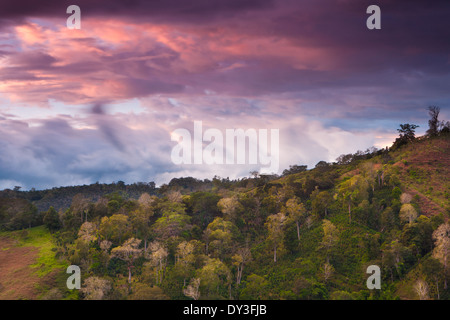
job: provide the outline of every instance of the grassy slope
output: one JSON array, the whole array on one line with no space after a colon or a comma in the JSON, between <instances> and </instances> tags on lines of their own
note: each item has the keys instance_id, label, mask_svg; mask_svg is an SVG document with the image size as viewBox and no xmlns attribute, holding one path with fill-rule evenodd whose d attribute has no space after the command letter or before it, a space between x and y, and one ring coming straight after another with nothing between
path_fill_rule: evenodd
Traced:
<instances>
[{"instance_id":1,"label":"grassy slope","mask_svg":"<svg viewBox=\"0 0 450 320\"><path fill-rule=\"evenodd\" d=\"M450 190L450 137L448 136L419 141L414 144L408 145L394 153L395 158L393 166L397 172L400 180L408 193L413 195L420 209L420 214L428 216L444 213L445 220L449 218L450 208L449 196ZM418 299L413 287L415 281L418 277L419 271L416 266L405 276L404 280L398 283L396 293L403 299Z\"/></svg>"},{"instance_id":2,"label":"grassy slope","mask_svg":"<svg viewBox=\"0 0 450 320\"><path fill-rule=\"evenodd\" d=\"M450 186L450 136L448 136L424 140L404 147L394 153L395 161L393 166L398 173L398 177L409 193L415 195L422 214L427 215L433 215L450 210L449 200Z\"/></svg>"},{"instance_id":3,"label":"grassy slope","mask_svg":"<svg viewBox=\"0 0 450 320\"><path fill-rule=\"evenodd\" d=\"M36 269L36 273L39 277L43 277L57 269L67 268L67 265L55 258L55 254L52 249L56 247L55 246L52 236L49 232L47 228L43 226L39 226L30 229L28 236L21 240L21 246L33 246L39 248L39 255L35 264L34 263L31 267Z\"/></svg>"},{"instance_id":4,"label":"grassy slope","mask_svg":"<svg viewBox=\"0 0 450 320\"><path fill-rule=\"evenodd\" d=\"M67 264L56 258L53 249L55 246L51 235L43 225L22 231L4 232L0 232L0 242L4 251L8 250L8 257L14 257L14 263L21 269L26 280L30 282L27 287L27 292L20 293L21 287L14 288L13 297L28 299L37 299L54 286L56 277L67 268ZM5 275L1 282L4 284L15 283L12 278L16 277L16 273L11 272ZM20 257L21 253L24 249L29 249L26 251L33 255L30 260L30 255ZM7 284L2 286L1 291L5 292L9 289ZM29 289L30 285L34 288L31 293ZM4 299L9 299L9 296L3 296Z\"/></svg>"}]
</instances>

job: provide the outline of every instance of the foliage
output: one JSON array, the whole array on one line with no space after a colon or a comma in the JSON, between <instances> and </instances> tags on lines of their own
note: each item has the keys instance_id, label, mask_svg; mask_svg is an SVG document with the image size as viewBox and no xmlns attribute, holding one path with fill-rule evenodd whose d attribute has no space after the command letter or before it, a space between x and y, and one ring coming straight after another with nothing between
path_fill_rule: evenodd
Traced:
<instances>
[{"instance_id":1,"label":"foliage","mask_svg":"<svg viewBox=\"0 0 450 320\"><path fill-rule=\"evenodd\" d=\"M211 180L199 180L191 177L174 179L169 183L158 188L148 184L129 186L118 182L113 187L98 184L91 186L28 192L17 190L3 191L0 206L1 236L14 234L22 242L41 247L41 256L34 266L41 276L70 264L78 264L82 268L83 288L78 296L63 290L48 290L43 299L195 299L324 299L343 300L372 299L450 299L448 284L450 275L449 260L448 193L448 170L440 161L449 153L449 136L440 133L426 138L414 138L414 126L403 125L400 132L404 145L395 144L391 149L370 149L339 157L336 163L319 162L311 171L302 166L292 166L280 177L255 174L250 178L233 180L216 177ZM365 286L368 265L381 266L382 291L371 291ZM71 200L62 206L55 198L67 198ZM54 206L39 209L43 199ZM419 190L424 182L428 184L427 193Z\"/></svg>"}]
</instances>

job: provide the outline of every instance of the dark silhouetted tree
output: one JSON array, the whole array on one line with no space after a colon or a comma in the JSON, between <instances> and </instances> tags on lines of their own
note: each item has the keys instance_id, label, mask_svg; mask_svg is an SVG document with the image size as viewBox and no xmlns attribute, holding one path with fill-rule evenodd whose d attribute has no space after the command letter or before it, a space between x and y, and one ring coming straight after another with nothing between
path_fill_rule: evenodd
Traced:
<instances>
[{"instance_id":1,"label":"dark silhouetted tree","mask_svg":"<svg viewBox=\"0 0 450 320\"><path fill-rule=\"evenodd\" d=\"M288 169L283 170L283 175L293 174L303 172L307 170L307 165L290 165Z\"/></svg>"},{"instance_id":2,"label":"dark silhouetted tree","mask_svg":"<svg viewBox=\"0 0 450 320\"><path fill-rule=\"evenodd\" d=\"M428 109L428 113L430 117L428 121L429 128L426 132L427 135L432 136L437 136L439 132L440 128L440 122L438 118L439 117L440 109L438 106L430 106L426 109Z\"/></svg>"},{"instance_id":3,"label":"dark silhouetted tree","mask_svg":"<svg viewBox=\"0 0 450 320\"><path fill-rule=\"evenodd\" d=\"M418 125L412 124L400 124L400 129L396 129L400 134L398 138L395 141L393 146L396 147L400 147L400 146L411 142L415 140L415 129L419 127Z\"/></svg>"}]
</instances>

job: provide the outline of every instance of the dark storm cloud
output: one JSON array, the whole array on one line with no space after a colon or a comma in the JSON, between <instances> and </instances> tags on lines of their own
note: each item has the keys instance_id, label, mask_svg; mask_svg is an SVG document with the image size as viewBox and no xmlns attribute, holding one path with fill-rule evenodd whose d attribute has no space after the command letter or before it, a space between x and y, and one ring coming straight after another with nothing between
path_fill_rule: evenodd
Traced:
<instances>
[{"instance_id":1,"label":"dark storm cloud","mask_svg":"<svg viewBox=\"0 0 450 320\"><path fill-rule=\"evenodd\" d=\"M111 98L129 98L161 93L182 93L187 86L193 92L203 92L205 88L221 93L243 95L258 95L351 87L371 86L389 89L393 85L402 83L405 78L415 78L419 92L434 75L444 80L450 72L449 54L450 50L450 20L446 18L450 13L450 1L435 1L431 4L415 1L381 0L377 2L382 11L382 30L371 31L366 28L366 8L373 2L364 0L327 0L307 1L289 0L267 1L205 1L171 1L80 1L76 4L82 8L82 16L90 19L101 16L137 24L159 22L168 28L174 28L172 41L176 41L182 30L176 29L175 24L188 25L185 36L192 36L196 44L175 49L166 43L153 42L150 49L142 51L131 46L117 50L93 38L76 38L71 41L95 50L76 62L54 64L51 49L44 46L40 57L18 52L11 54L11 63L20 62L16 69L4 68L1 79L35 79L28 71L38 68L49 71L48 77L55 75L84 75L86 83L103 81L95 73L107 71L113 74L114 85L120 92ZM0 17L16 17L18 25L25 18L66 18L65 9L72 1L6 1L0 3ZM238 45L243 47L230 52L211 51L211 45L221 46L223 41L224 49ZM249 52L245 45L255 39L260 39L259 50ZM303 54L304 49L314 48L318 53ZM225 70L227 65L238 64L242 67ZM189 64L199 64L203 57L202 66L193 69ZM189 54L195 54L196 61L184 58ZM64 93L58 92L51 97L61 97ZM102 18L95 21L101 27Z\"/></svg>"},{"instance_id":2,"label":"dark storm cloud","mask_svg":"<svg viewBox=\"0 0 450 320\"><path fill-rule=\"evenodd\" d=\"M272 0L191 0L187 1L173 0L156 1L140 0L99 0L95 1L85 0L79 0L75 3L82 9L82 14L88 17L96 16L105 17L119 17L136 21L136 19L146 20L150 19L154 22L182 22L197 23L207 21L212 21L218 18L232 16L243 11L252 10L258 10L272 7ZM0 25L10 25L21 22L30 17L60 18L65 21L66 17L66 8L71 5L75 4L74 1L62 0L43 0L39 1L29 0L2 0L0 4Z\"/></svg>"}]
</instances>

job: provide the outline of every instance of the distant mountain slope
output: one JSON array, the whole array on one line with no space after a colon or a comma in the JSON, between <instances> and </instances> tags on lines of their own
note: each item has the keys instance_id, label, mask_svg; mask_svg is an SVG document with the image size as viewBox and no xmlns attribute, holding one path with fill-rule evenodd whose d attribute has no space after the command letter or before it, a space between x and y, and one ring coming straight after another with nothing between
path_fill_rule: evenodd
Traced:
<instances>
[{"instance_id":1,"label":"distant mountain slope","mask_svg":"<svg viewBox=\"0 0 450 320\"><path fill-rule=\"evenodd\" d=\"M72 200L75 195L80 194L90 201L95 201L108 194L115 192L119 192L127 195L128 198L137 199L143 193L155 194L157 190L153 182L148 183L140 182L128 185L120 181L116 183L106 184L97 183L89 185L75 186L61 187L43 190L21 191L7 189L0 192L0 198L13 198L26 199L35 205L39 211L47 211L51 205L57 210L61 209L64 210L70 207Z\"/></svg>"}]
</instances>

